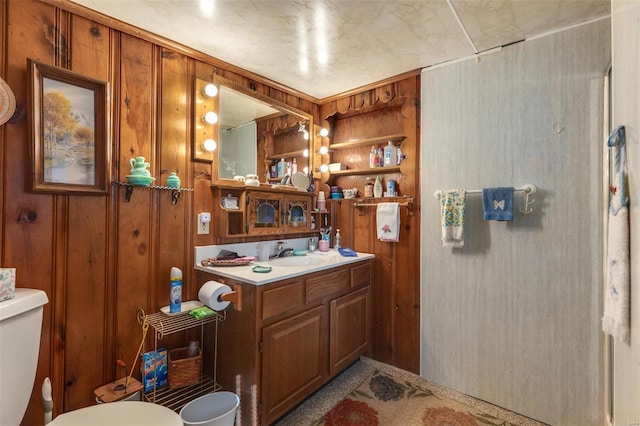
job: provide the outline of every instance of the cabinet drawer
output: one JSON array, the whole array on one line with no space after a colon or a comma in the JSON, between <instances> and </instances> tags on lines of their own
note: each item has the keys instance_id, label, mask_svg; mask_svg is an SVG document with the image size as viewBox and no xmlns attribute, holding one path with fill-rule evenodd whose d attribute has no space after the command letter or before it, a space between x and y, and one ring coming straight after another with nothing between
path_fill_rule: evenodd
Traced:
<instances>
[{"instance_id":1,"label":"cabinet drawer","mask_svg":"<svg viewBox=\"0 0 640 426\"><path fill-rule=\"evenodd\" d=\"M304 305L304 289L303 282L300 280L274 288L265 290L262 295L262 321L290 310L296 309Z\"/></svg>"},{"instance_id":2,"label":"cabinet drawer","mask_svg":"<svg viewBox=\"0 0 640 426\"><path fill-rule=\"evenodd\" d=\"M315 301L323 299L336 293L344 291L349 289L349 268L344 268L313 277L306 280L306 299L307 303L311 303Z\"/></svg>"},{"instance_id":3,"label":"cabinet drawer","mask_svg":"<svg viewBox=\"0 0 640 426\"><path fill-rule=\"evenodd\" d=\"M356 266L351 267L351 287L353 288L361 286L370 284L371 269L371 265L369 261L368 261Z\"/></svg>"}]
</instances>

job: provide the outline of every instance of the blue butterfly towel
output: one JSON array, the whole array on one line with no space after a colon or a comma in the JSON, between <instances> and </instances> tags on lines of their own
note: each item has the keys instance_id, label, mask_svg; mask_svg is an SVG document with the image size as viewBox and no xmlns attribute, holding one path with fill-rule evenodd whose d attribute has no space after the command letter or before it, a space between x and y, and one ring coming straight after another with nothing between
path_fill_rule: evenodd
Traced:
<instances>
[{"instance_id":1,"label":"blue butterfly towel","mask_svg":"<svg viewBox=\"0 0 640 426\"><path fill-rule=\"evenodd\" d=\"M514 187L497 187L495 188L484 188L482 192L484 215L484 220L513 221Z\"/></svg>"}]
</instances>

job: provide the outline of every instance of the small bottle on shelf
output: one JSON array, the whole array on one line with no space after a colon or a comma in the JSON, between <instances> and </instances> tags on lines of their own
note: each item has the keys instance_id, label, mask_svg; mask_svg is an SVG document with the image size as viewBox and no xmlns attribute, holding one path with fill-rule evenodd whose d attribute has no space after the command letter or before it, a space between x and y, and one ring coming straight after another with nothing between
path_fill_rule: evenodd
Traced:
<instances>
[{"instance_id":1,"label":"small bottle on shelf","mask_svg":"<svg viewBox=\"0 0 640 426\"><path fill-rule=\"evenodd\" d=\"M379 147L377 151L378 153L378 167L383 167L384 165L384 151L382 147Z\"/></svg>"},{"instance_id":2,"label":"small bottle on shelf","mask_svg":"<svg viewBox=\"0 0 640 426\"><path fill-rule=\"evenodd\" d=\"M377 152L374 146L372 146L369 156L369 168L373 168L376 167L375 163L376 165Z\"/></svg>"},{"instance_id":3,"label":"small bottle on shelf","mask_svg":"<svg viewBox=\"0 0 640 426\"><path fill-rule=\"evenodd\" d=\"M291 168L291 175L297 173L297 165L296 158L293 158Z\"/></svg>"},{"instance_id":4,"label":"small bottle on shelf","mask_svg":"<svg viewBox=\"0 0 640 426\"><path fill-rule=\"evenodd\" d=\"M395 166L397 163L397 150L395 146L393 145L392 141L388 141L388 142L384 149L384 167Z\"/></svg>"},{"instance_id":5,"label":"small bottle on shelf","mask_svg":"<svg viewBox=\"0 0 640 426\"><path fill-rule=\"evenodd\" d=\"M367 177L364 189L364 197L369 198L373 197L373 186L374 186L371 178L369 177Z\"/></svg>"},{"instance_id":6,"label":"small bottle on shelf","mask_svg":"<svg viewBox=\"0 0 640 426\"><path fill-rule=\"evenodd\" d=\"M373 193L374 197L378 198L382 197L383 193L383 188L380 176L378 176L380 175L376 176L376 180L373 189Z\"/></svg>"},{"instance_id":7,"label":"small bottle on shelf","mask_svg":"<svg viewBox=\"0 0 640 426\"><path fill-rule=\"evenodd\" d=\"M340 229L336 229L336 233L334 243L334 247L335 249L339 249L341 246L341 240Z\"/></svg>"},{"instance_id":8,"label":"small bottle on shelf","mask_svg":"<svg viewBox=\"0 0 640 426\"><path fill-rule=\"evenodd\" d=\"M285 175L286 167L286 163L283 157L277 165L277 177L282 177Z\"/></svg>"}]
</instances>

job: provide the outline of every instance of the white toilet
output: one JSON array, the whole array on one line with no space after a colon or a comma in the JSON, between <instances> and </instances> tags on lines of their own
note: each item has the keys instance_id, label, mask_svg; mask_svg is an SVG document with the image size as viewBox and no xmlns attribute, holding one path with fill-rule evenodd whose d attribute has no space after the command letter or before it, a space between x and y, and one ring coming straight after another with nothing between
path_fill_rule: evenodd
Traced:
<instances>
[{"instance_id":1,"label":"white toilet","mask_svg":"<svg viewBox=\"0 0 640 426\"><path fill-rule=\"evenodd\" d=\"M0 302L0 425L14 426L19 425L24 416L32 391L36 373L39 352L42 323L43 307L48 301L46 293L40 290L17 288L13 299Z\"/></svg>"}]
</instances>

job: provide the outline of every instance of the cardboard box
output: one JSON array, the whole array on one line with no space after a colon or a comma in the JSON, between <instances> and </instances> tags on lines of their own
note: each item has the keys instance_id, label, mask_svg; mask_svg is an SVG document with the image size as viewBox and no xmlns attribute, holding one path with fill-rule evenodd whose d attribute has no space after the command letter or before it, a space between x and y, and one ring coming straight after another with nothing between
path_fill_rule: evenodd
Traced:
<instances>
[{"instance_id":1,"label":"cardboard box","mask_svg":"<svg viewBox=\"0 0 640 426\"><path fill-rule=\"evenodd\" d=\"M144 393L149 392L154 390L154 382L155 384L155 389L160 389L168 385L168 373L167 350L164 348L158 348L157 351L150 351L142 354L141 370L142 381L144 388Z\"/></svg>"}]
</instances>

